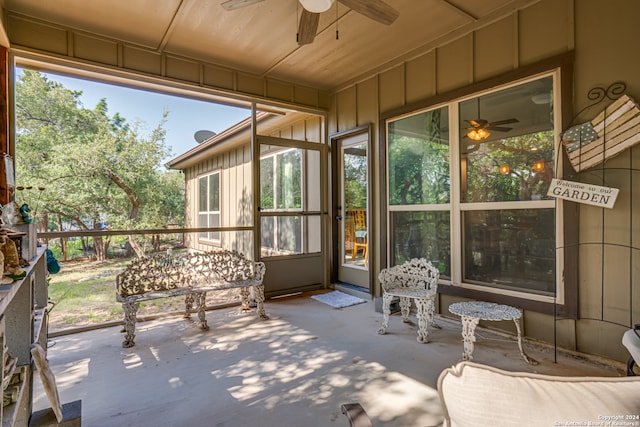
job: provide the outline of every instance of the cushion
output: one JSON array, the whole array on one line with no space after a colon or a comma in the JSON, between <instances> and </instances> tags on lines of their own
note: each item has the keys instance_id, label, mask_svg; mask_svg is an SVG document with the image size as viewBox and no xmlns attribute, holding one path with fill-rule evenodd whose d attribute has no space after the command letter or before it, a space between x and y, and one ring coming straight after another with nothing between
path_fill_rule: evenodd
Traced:
<instances>
[{"instance_id":1,"label":"cushion","mask_svg":"<svg viewBox=\"0 0 640 427\"><path fill-rule=\"evenodd\" d=\"M510 372L471 362L462 362L442 372L438 380L438 389L444 409L445 426L454 427L546 426L563 425L606 425L607 421L618 421L636 423L638 419L615 418L640 415L640 377L571 377L553 376L520 372Z\"/></svg>"}]
</instances>

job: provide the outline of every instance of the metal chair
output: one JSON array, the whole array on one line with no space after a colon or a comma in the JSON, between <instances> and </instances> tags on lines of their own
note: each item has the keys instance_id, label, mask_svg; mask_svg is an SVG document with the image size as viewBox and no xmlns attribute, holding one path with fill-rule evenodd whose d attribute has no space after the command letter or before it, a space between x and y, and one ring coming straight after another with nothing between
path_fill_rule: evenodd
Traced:
<instances>
[{"instance_id":1,"label":"metal chair","mask_svg":"<svg viewBox=\"0 0 640 427\"><path fill-rule=\"evenodd\" d=\"M402 264L382 270L378 276L383 289L383 322L377 333L385 334L388 327L391 300L395 297L399 297L403 322L410 323L409 316L412 298L417 306L418 330L417 342L428 343L428 330L430 323L437 327L433 321L439 276L439 270L428 261L423 259L413 259Z\"/></svg>"}]
</instances>

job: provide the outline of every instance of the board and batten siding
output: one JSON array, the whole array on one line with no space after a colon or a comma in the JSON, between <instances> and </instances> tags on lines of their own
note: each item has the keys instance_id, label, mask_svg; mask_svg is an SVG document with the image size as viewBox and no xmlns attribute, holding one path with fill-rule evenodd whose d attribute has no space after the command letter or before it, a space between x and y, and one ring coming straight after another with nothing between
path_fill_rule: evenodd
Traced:
<instances>
[{"instance_id":1,"label":"board and batten siding","mask_svg":"<svg viewBox=\"0 0 640 427\"><path fill-rule=\"evenodd\" d=\"M186 192L186 201L185 224L187 228L198 227L198 177L219 171L221 189L220 198L221 227L246 226L253 225L252 215L253 204L251 146L247 143L229 151L212 156L205 161L185 170ZM200 240L196 234L185 235L185 243L189 248L203 251L212 250L219 247L235 250L253 259L253 237L251 232L243 231L221 233L221 246L215 245Z\"/></svg>"},{"instance_id":2,"label":"board and batten siding","mask_svg":"<svg viewBox=\"0 0 640 427\"><path fill-rule=\"evenodd\" d=\"M619 81L626 83L626 93L640 101L640 56L634 55L640 35L640 28L635 21L640 14L640 1L614 0L603 7L599 0L542 0L467 33L453 33L450 38L399 61L390 67L337 90L331 95L328 122L329 134L343 132L372 122L374 131L371 156L375 169L371 184L375 189L384 188L385 171L380 170L379 157L385 153L380 133L380 117L393 111L402 110L448 93L459 93L466 88L562 54L572 55L573 71L570 99L573 105L564 105L563 115L569 123L575 114L591 103L586 94L595 86L606 86ZM572 206L579 229L578 271L573 272L578 288L578 319L557 319L547 314L525 311L523 321L526 336L565 348L624 361L628 354L620 342L625 326L640 322L640 253L640 246L640 185L636 184L640 175L631 170L640 168L640 147L634 147L605 162L601 173L584 173L577 177L565 174L565 178L602 185L604 173L606 185L621 189L614 209L604 209L586 205ZM374 219L377 241L372 246L372 268L379 270L380 249L385 229L375 215ZM608 103L604 102L594 109L585 111L575 122L580 123L591 119ZM448 315L447 306L459 298L441 295L439 312ZM381 212L380 198L374 198L373 212Z\"/></svg>"},{"instance_id":3,"label":"board and batten siding","mask_svg":"<svg viewBox=\"0 0 640 427\"><path fill-rule=\"evenodd\" d=\"M219 171L221 190L220 197L221 227L253 226L253 176L251 150L248 133L246 142L224 151L218 151L195 165L185 169L185 227L190 228L198 227L198 179L202 176ZM281 124L259 124L258 129L265 136L320 143L323 135L323 118L317 115L292 113L290 117L281 119ZM249 231L222 232L220 245L200 240L196 234L185 235L185 243L188 248L203 251L219 248L235 250L250 258L254 258L253 243L253 233Z\"/></svg>"}]
</instances>

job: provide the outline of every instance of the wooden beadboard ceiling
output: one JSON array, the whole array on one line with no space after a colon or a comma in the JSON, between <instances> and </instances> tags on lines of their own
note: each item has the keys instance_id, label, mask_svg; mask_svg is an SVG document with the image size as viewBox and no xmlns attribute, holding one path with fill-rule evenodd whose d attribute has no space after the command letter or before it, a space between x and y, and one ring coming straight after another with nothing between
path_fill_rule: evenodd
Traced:
<instances>
[{"instance_id":1,"label":"wooden beadboard ceiling","mask_svg":"<svg viewBox=\"0 0 640 427\"><path fill-rule=\"evenodd\" d=\"M538 0L385 0L401 14L392 25L386 26L363 16L338 3L321 15L317 36L312 44L299 47L296 41L297 21L301 8L296 0L267 0L229 12L220 5L225 0L4 0L5 12L20 14L163 52L192 58L268 77L328 90L339 88L368 74L373 70L383 69L398 60L436 46L456 36L472 30L529 5Z\"/></svg>"}]
</instances>

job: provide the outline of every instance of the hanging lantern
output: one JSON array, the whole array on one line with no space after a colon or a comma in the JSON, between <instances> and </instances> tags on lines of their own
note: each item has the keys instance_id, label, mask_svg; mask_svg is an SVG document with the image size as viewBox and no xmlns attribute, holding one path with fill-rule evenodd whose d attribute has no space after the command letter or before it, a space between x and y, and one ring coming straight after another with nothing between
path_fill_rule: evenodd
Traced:
<instances>
[{"instance_id":1,"label":"hanging lantern","mask_svg":"<svg viewBox=\"0 0 640 427\"><path fill-rule=\"evenodd\" d=\"M533 165L533 170L536 172L542 172L545 168L545 164L544 162L539 160L540 161L535 161Z\"/></svg>"}]
</instances>

